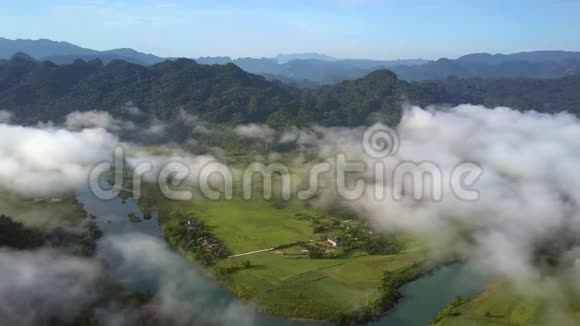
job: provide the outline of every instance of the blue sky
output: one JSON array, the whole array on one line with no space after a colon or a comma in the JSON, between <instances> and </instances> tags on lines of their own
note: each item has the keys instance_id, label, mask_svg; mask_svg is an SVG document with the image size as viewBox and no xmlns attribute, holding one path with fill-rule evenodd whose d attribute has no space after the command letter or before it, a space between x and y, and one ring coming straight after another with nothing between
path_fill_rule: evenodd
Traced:
<instances>
[{"instance_id":1,"label":"blue sky","mask_svg":"<svg viewBox=\"0 0 580 326\"><path fill-rule=\"evenodd\" d=\"M101 0L62 0L14 1L0 0L0 36L8 38L46 38L68 42L100 50L122 47L129 47L163 56L181 56L194 57L212 55L267 57L282 53L319 52L343 58L372 58L379 59L456 57L467 53L480 52L502 53L545 49L580 50L580 1L572 0L356 0L130 0L121 1Z\"/></svg>"}]
</instances>

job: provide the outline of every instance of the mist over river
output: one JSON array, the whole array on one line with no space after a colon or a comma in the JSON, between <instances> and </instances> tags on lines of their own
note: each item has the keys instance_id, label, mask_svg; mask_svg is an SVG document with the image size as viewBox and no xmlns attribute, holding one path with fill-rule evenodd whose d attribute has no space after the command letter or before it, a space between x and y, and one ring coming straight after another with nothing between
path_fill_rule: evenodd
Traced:
<instances>
[{"instance_id":1,"label":"mist over river","mask_svg":"<svg viewBox=\"0 0 580 326\"><path fill-rule=\"evenodd\" d=\"M103 240L99 245L98 254L111 268L113 276L132 291L143 293L156 293L163 290L165 279L173 279L184 284L176 284L180 289L178 297L186 306L191 305L195 307L201 318L227 325L236 323L261 326L288 325L331 325L328 322L301 321L278 319L257 311L254 307L240 301L226 289L209 277L202 269L167 247L167 251L175 261L165 269L136 268L132 271L122 267L127 259L114 250L102 245ZM461 264L446 266L405 285L401 289L403 297L391 311L378 321L370 324L375 326L386 325L429 325L433 316L458 297L471 297L482 291L485 284L484 280ZM107 201L96 198L89 190L78 191L76 197L104 233L104 238L112 237L122 239L126 237L136 237L140 239L155 239L167 246L163 240L163 233L159 224L157 213L152 214L151 219L146 219L133 198L125 200L118 197ZM132 213L142 220L137 223L132 223L127 216ZM223 312L232 315L227 318L215 317ZM143 256L160 254L144 251ZM243 317L236 321L236 314ZM152 259L160 257L148 257Z\"/></svg>"}]
</instances>

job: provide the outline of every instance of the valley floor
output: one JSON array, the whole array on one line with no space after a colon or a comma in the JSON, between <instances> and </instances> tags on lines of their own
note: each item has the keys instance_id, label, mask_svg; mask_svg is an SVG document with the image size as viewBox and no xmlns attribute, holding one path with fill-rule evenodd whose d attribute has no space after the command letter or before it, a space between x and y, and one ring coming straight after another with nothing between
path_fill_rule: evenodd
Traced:
<instances>
[{"instance_id":1,"label":"valley floor","mask_svg":"<svg viewBox=\"0 0 580 326\"><path fill-rule=\"evenodd\" d=\"M218 201L174 202L162 201L156 208L162 213L161 223L165 226L174 222L168 217L173 211L194 216L205 222L211 231L231 252L230 257L219 261L212 269L215 275L219 269L234 268L233 272L220 281L240 298L256 303L266 311L280 317L290 318L326 320L338 318L342 314L348 314L373 304L381 295L380 288L386 271L397 273L426 260L426 247L422 241L408 236L401 237L405 247L401 252L391 255L370 255L365 252L357 250L332 258L311 259L302 246L294 243L321 243L321 238L332 237L337 233L336 229L313 233L313 218L322 224L330 223L331 218L319 212L307 208L300 202L290 202L285 208L276 208L271 201L234 199ZM254 251L259 251L250 255L235 256ZM234 269L245 264L250 267ZM360 223L355 220L345 223Z\"/></svg>"},{"instance_id":2,"label":"valley floor","mask_svg":"<svg viewBox=\"0 0 580 326\"><path fill-rule=\"evenodd\" d=\"M451 309L446 317L435 325L442 326L501 325L578 325L580 321L580 305L576 298L564 304L552 297L548 302L539 298L523 294L504 281L497 280L488 286L486 290L478 296Z\"/></svg>"}]
</instances>

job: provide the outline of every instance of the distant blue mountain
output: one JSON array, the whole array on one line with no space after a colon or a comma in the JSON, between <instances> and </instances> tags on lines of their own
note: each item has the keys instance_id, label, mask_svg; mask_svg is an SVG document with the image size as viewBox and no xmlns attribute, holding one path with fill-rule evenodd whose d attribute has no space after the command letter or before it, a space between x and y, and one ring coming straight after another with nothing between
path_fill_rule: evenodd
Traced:
<instances>
[{"instance_id":1,"label":"distant blue mountain","mask_svg":"<svg viewBox=\"0 0 580 326\"><path fill-rule=\"evenodd\" d=\"M131 49L124 48L105 51L99 51L82 47L66 42L59 42L46 39L32 40L19 39L15 40L0 38L0 59L7 59L19 52L27 53L29 55L38 60L44 60L51 61L58 64L68 64L73 62L77 59L88 61L95 59L99 59L106 63L115 60L121 60L144 65L151 65L163 61L164 59L153 55L144 53Z\"/></svg>"},{"instance_id":2,"label":"distant blue mountain","mask_svg":"<svg viewBox=\"0 0 580 326\"><path fill-rule=\"evenodd\" d=\"M37 59L53 56L74 54L81 55L94 55L99 53L98 51L77 46L67 42L59 42L46 39L32 40L22 39L12 40L0 37L0 58L7 59L11 58L16 52L23 52Z\"/></svg>"},{"instance_id":3,"label":"distant blue mountain","mask_svg":"<svg viewBox=\"0 0 580 326\"><path fill-rule=\"evenodd\" d=\"M580 60L580 52L560 51L533 51L531 52L523 52L511 54L500 54L478 53L465 55L457 59L458 62L467 63L490 64L490 65L501 64L517 61L523 61L533 63L549 62L562 63L562 62Z\"/></svg>"},{"instance_id":4,"label":"distant blue mountain","mask_svg":"<svg viewBox=\"0 0 580 326\"><path fill-rule=\"evenodd\" d=\"M320 54L289 54L285 55L279 55L274 58L243 58L233 59L229 57L200 57L195 60L201 64L222 64L233 63L248 72L265 76L269 79L277 79L286 83L311 87L315 85L331 84L346 80L356 79L376 70L401 66L413 66L425 64L431 61L421 59L401 60L378 60L356 59L338 59L328 56Z\"/></svg>"},{"instance_id":5,"label":"distant blue mountain","mask_svg":"<svg viewBox=\"0 0 580 326\"><path fill-rule=\"evenodd\" d=\"M289 84L311 87L359 78L373 71L384 69L389 69L405 80L434 80L452 77L493 79L494 78L557 78L570 75L578 74L580 70L580 52L560 51L534 51L509 54L473 53L454 60L444 58L434 61L418 59L398 60L338 59L327 55L315 53L281 54L273 58L243 58L233 59L229 57L201 57L196 59L197 63L212 65L216 64L223 65L233 63L247 72L264 76L269 79L277 79ZM34 40L11 40L0 37L0 60L11 58L15 53L23 52L40 61L50 61L57 64L69 64L78 59L88 62L97 59L105 64L118 60L148 66L177 58L163 58L150 54L143 53L129 48L124 48L102 51L85 48L66 42L58 42L46 39Z\"/></svg>"},{"instance_id":6,"label":"distant blue mountain","mask_svg":"<svg viewBox=\"0 0 580 326\"><path fill-rule=\"evenodd\" d=\"M284 63L295 60L309 60L332 61L337 61L338 59L327 55L315 53L304 53L300 54L278 54L274 59L279 63Z\"/></svg>"}]
</instances>

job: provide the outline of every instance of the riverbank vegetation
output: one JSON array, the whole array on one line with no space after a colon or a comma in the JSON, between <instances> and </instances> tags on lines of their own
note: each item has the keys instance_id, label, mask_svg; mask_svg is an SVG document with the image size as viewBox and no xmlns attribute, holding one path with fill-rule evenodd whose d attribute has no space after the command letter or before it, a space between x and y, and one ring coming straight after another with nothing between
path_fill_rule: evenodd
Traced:
<instances>
[{"instance_id":1,"label":"riverbank vegetation","mask_svg":"<svg viewBox=\"0 0 580 326\"><path fill-rule=\"evenodd\" d=\"M22 223L17 222L12 218L5 215L0 215L0 246L13 248L16 249L31 249L41 247L45 242L45 235L37 229L25 228Z\"/></svg>"},{"instance_id":2,"label":"riverbank vegetation","mask_svg":"<svg viewBox=\"0 0 580 326\"><path fill-rule=\"evenodd\" d=\"M78 247L78 251L80 255L85 256L91 256L95 255L97 247L97 241L103 236L103 232L99 229L95 222L91 221L86 224L82 233L81 233Z\"/></svg>"},{"instance_id":3,"label":"riverbank vegetation","mask_svg":"<svg viewBox=\"0 0 580 326\"><path fill-rule=\"evenodd\" d=\"M102 235L92 217L88 217L81 204L73 197L69 196L62 198L40 199L27 199L9 192L0 192L0 246L6 246L17 249L31 249L45 246L64 250L74 255L91 256L95 254L97 241Z\"/></svg>"},{"instance_id":4,"label":"riverbank vegetation","mask_svg":"<svg viewBox=\"0 0 580 326\"><path fill-rule=\"evenodd\" d=\"M353 312L341 314L336 320L339 325L359 325L364 324L378 318L394 306L396 302L401 296L399 289L404 284L413 280L425 273L429 271L426 267L419 263L415 263L407 267L394 271L388 271L384 272L382 282L379 291L379 296L371 303Z\"/></svg>"},{"instance_id":5,"label":"riverbank vegetation","mask_svg":"<svg viewBox=\"0 0 580 326\"><path fill-rule=\"evenodd\" d=\"M169 242L189 255L192 254L196 261L206 266L214 265L218 261L225 258L229 255L229 251L223 243L210 230L205 223L191 214L186 214L178 212L174 212L167 217L162 225L163 230Z\"/></svg>"},{"instance_id":6,"label":"riverbank vegetation","mask_svg":"<svg viewBox=\"0 0 580 326\"><path fill-rule=\"evenodd\" d=\"M138 217L135 213L131 212L132 213L128 214L128 218L131 223L137 223L142 222L141 218Z\"/></svg>"},{"instance_id":7,"label":"riverbank vegetation","mask_svg":"<svg viewBox=\"0 0 580 326\"><path fill-rule=\"evenodd\" d=\"M572 290L566 291L570 284L561 284L564 296L560 296L558 300L552 300L547 296L543 297L532 293L519 290L506 280L497 280L489 285L485 291L473 299L458 301L449 306L434 319L434 325L441 326L502 325L546 325L550 324L573 325L580 323L580 299ZM559 281L553 279L554 285Z\"/></svg>"},{"instance_id":8,"label":"riverbank vegetation","mask_svg":"<svg viewBox=\"0 0 580 326\"><path fill-rule=\"evenodd\" d=\"M359 311L365 307L373 307L383 295L385 272L392 272L396 280L404 280L407 269L419 266L426 260L426 243L415 237L404 234L375 234L363 221L342 219L314 209L297 200L285 202L284 207L278 207L273 200L265 200L255 197L249 201L238 198L217 201L203 200L189 202L179 201L156 200L154 195L146 193L139 205L144 206L153 205L160 213L160 222L169 242L189 257L206 266L215 277L238 297L256 303L264 310L279 317L324 320L338 320ZM199 249L200 240L199 231L228 252L228 256L206 257L207 251ZM191 226L201 228L191 237L186 230ZM392 281L391 286L398 287L402 284Z\"/></svg>"},{"instance_id":9,"label":"riverbank vegetation","mask_svg":"<svg viewBox=\"0 0 580 326\"><path fill-rule=\"evenodd\" d=\"M24 198L8 191L4 190L0 190L0 214L4 214L27 226L36 227L43 229L52 229L60 227L73 227L79 225L83 220L86 214L79 203L75 199L70 197L62 198L40 199L32 199Z\"/></svg>"}]
</instances>

